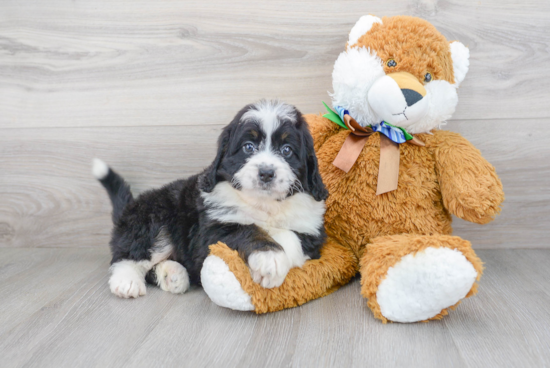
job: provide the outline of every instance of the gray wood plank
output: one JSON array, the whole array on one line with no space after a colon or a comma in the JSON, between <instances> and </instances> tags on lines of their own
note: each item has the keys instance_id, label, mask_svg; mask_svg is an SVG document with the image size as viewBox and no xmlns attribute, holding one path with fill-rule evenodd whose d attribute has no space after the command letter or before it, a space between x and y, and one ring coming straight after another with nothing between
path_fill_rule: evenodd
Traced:
<instances>
[{"instance_id":1,"label":"gray wood plank","mask_svg":"<svg viewBox=\"0 0 550 368\"><path fill-rule=\"evenodd\" d=\"M485 250L477 252L484 262L486 268L478 295L464 303L448 318L443 320L469 367L487 367L489 364L502 367L550 367L550 311L547 307L550 303L550 284L547 274L533 265L532 256L536 255L540 263L550 264L550 252L533 250Z\"/></svg>"},{"instance_id":2,"label":"gray wood plank","mask_svg":"<svg viewBox=\"0 0 550 368\"><path fill-rule=\"evenodd\" d=\"M547 46L550 42L550 2L538 0L520 2L492 0L482 2L454 1L347 1L343 7L340 2L328 1L221 2L216 0L170 2L144 1L95 1L93 6L85 2L43 1L3 1L0 18L0 127L121 126L202 124L220 124L244 104L262 97L280 97L297 105L305 112L317 112L331 87L332 64L344 47L349 31L360 15L372 13L380 16L404 14L424 17L435 25L451 40L459 39L471 49L471 72L459 91L461 101L455 119L548 117L547 94L550 83Z\"/></svg>"},{"instance_id":3,"label":"gray wood plank","mask_svg":"<svg viewBox=\"0 0 550 368\"><path fill-rule=\"evenodd\" d=\"M306 305L301 315L298 337L295 344L296 346L291 366L296 367L410 367L416 366L429 367L462 367L466 366L447 328L440 322L425 324L383 324L372 316L365 299L361 297L359 279L355 279L350 285L334 294ZM441 354L436 352L446 352Z\"/></svg>"},{"instance_id":4,"label":"gray wood plank","mask_svg":"<svg viewBox=\"0 0 550 368\"><path fill-rule=\"evenodd\" d=\"M176 300L171 295L155 290L148 297L137 300L127 300L127 304L122 304L111 294L106 286L106 277L103 277L101 282L96 283L94 290L89 291L89 297L83 301L88 302L84 307L80 304L74 305L67 313L66 317L56 325L55 329L48 335L48 339L40 340L36 347L24 359L23 367L42 367L46 366L55 367L76 366L99 367L120 367L126 359L141 349L141 343L143 339L154 327ZM177 342L167 342L167 348L177 348Z\"/></svg>"},{"instance_id":5,"label":"gray wood plank","mask_svg":"<svg viewBox=\"0 0 550 368\"><path fill-rule=\"evenodd\" d=\"M25 252L21 252L17 258L12 258L8 267L3 267L1 272L0 295L2 295L0 306L3 311L0 315L0 339L6 338L11 328L35 313L41 314L53 300L58 297L69 287L85 282L90 272L100 267L104 270L110 264L106 249L89 249L43 249L33 250L29 249Z\"/></svg>"},{"instance_id":6,"label":"gray wood plank","mask_svg":"<svg viewBox=\"0 0 550 368\"><path fill-rule=\"evenodd\" d=\"M503 204L501 215L493 222L486 225L477 225L455 218L453 224L455 234L471 241L477 249L488 248L498 249L507 248L550 248L550 230L546 224L550 223L550 165L550 131L548 127L549 119L535 119L525 120L520 123L511 119L476 121L451 121L444 128L461 134L480 150L485 158L494 165L502 181L506 198Z\"/></svg>"},{"instance_id":7,"label":"gray wood plank","mask_svg":"<svg viewBox=\"0 0 550 368\"><path fill-rule=\"evenodd\" d=\"M74 263L79 267L88 271L85 279L73 284L65 285L66 291L52 299L42 308L26 318L15 327L10 329L0 341L0 366L52 367L73 366L94 366L98 367L119 366L124 362L123 358L136 350L143 338L155 326L156 322L175 301L171 294L163 292L155 288L150 288L147 297L132 301L119 299L113 296L108 289L108 254L91 249L102 259L103 264L100 268L88 266L85 261L90 250L76 249L84 261ZM72 267L73 261L59 260L56 267ZM48 290L57 287L56 280L45 280ZM67 250L58 249L58 253L67 253Z\"/></svg>"},{"instance_id":8,"label":"gray wood plank","mask_svg":"<svg viewBox=\"0 0 550 368\"><path fill-rule=\"evenodd\" d=\"M273 338L277 340L285 340L286 336L279 334L288 320L274 315L258 316L251 313L236 312L218 307L212 303L201 289L191 290L191 295L183 295L176 306L172 308L143 342L142 349L129 356L124 366L129 367L162 367L177 366L183 363L190 367L200 367L217 366L232 367L247 366L240 364L244 357L255 354L248 347L253 339ZM263 351L257 352L265 356L271 356L284 347L274 345ZM167 345L167 341L177 341L179 348ZM265 329L264 317L274 321Z\"/></svg>"},{"instance_id":9,"label":"gray wood plank","mask_svg":"<svg viewBox=\"0 0 550 368\"><path fill-rule=\"evenodd\" d=\"M126 178L136 193L165 184L170 181L199 172L210 163L215 154L215 143L222 125L204 126L54 128L4 129L0 139L0 247L63 247L104 246L108 243L111 226L110 216L111 206L104 190L91 175L91 158L101 157ZM469 223L456 219L455 234L471 241L476 248L527 248L550 247L548 223L550 219L550 172L547 163L550 158L550 119L530 119L518 130L516 120L452 121L444 128L459 132L471 141L496 168L503 182L506 195L502 213L493 223L483 226Z\"/></svg>"},{"instance_id":10,"label":"gray wood plank","mask_svg":"<svg viewBox=\"0 0 550 368\"><path fill-rule=\"evenodd\" d=\"M215 145L219 127L183 127L157 127L85 129L35 129L5 130L6 134L0 135L0 168L3 172L0 178L0 246L51 247L67 246L76 247L99 245L103 247L107 244L112 224L110 218L111 206L104 190L91 174L91 158L100 157L121 173L138 193L179 178L200 172L215 155Z\"/></svg>"},{"instance_id":11,"label":"gray wood plank","mask_svg":"<svg viewBox=\"0 0 550 368\"><path fill-rule=\"evenodd\" d=\"M146 296L135 300L121 300L110 294L107 284L108 253L103 249L28 249L20 250L0 249L0 260L11 257L11 262L21 263L49 252L55 255L48 264L36 265L35 278L42 279L42 283L31 283L25 278L15 277L10 281L19 291L6 295L10 299L27 299L28 308L37 308L34 312L26 315L0 335L0 366L5 367L51 367L74 366L105 367L168 367L173 366L196 367L237 367L250 366L293 367L373 366L380 367L503 367L548 366L550 362L550 318L547 306L550 298L550 283L542 266L550 262L550 250L479 250L487 268L478 295L462 303L457 310L441 321L413 324L383 324L373 318L359 292L360 287L358 279L327 297L308 303L301 307L261 316L227 310L213 305L201 288L193 288L186 294L176 296L149 286ZM52 268L74 272L73 267L78 267L83 278L76 277L69 283L63 274L57 280L49 276ZM2 298L2 312L15 313L21 310L20 305L6 304ZM42 290L52 297L40 302L29 296Z\"/></svg>"}]
</instances>

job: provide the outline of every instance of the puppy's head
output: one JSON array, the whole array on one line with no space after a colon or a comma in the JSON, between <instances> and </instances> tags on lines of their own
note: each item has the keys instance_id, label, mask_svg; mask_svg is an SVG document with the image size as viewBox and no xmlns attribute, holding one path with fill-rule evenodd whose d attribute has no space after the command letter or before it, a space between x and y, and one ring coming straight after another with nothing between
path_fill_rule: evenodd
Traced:
<instances>
[{"instance_id":1,"label":"puppy's head","mask_svg":"<svg viewBox=\"0 0 550 368\"><path fill-rule=\"evenodd\" d=\"M328 194L322 182L318 169L317 161L313 147L313 141L306 124L300 112L293 106L277 101L261 101L243 108L223 131L219 139L217 156L212 164L203 174L200 180L200 191L211 192L218 183L224 181L230 182L234 188L253 196L280 200L299 192L309 193L318 201L326 199Z\"/></svg>"}]
</instances>

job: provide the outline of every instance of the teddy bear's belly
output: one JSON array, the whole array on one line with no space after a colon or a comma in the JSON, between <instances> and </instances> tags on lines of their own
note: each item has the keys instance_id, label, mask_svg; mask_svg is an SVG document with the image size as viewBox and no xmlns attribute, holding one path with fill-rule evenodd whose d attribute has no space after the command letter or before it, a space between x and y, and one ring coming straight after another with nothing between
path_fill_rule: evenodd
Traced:
<instances>
[{"instance_id":1,"label":"teddy bear's belly","mask_svg":"<svg viewBox=\"0 0 550 368\"><path fill-rule=\"evenodd\" d=\"M321 174L329 192L325 221L327 232L331 235L354 244L366 244L373 238L379 236L405 233L422 234L448 234L452 233L450 213L443 207L441 194L435 170L435 162L433 156L427 148L407 145L401 149L399 181L397 190L376 196L380 151L378 145L369 145L372 138L367 143L357 161L347 174L332 165L333 158L323 160L325 145L319 150ZM328 152L335 150L329 148Z\"/></svg>"}]
</instances>

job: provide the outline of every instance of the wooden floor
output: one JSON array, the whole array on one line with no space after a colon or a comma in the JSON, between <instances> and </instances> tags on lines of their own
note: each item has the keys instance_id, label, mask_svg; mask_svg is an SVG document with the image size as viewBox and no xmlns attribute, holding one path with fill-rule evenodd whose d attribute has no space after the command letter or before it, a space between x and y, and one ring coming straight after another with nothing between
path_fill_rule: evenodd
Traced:
<instances>
[{"instance_id":1,"label":"wooden floor","mask_svg":"<svg viewBox=\"0 0 550 368\"><path fill-rule=\"evenodd\" d=\"M237 312L214 306L201 288L194 288L184 295L175 296L150 286L146 296L135 300L121 300L110 294L107 284L108 253L105 248L58 249L2 248L0 254L0 367L252 367L550 367L550 280L548 273L550 250L480 250L479 254L486 263L486 270L478 296L464 302L456 311L441 321L413 324L383 324L373 318L359 292L359 281L355 281L331 295L298 308L267 315Z\"/></svg>"}]
</instances>

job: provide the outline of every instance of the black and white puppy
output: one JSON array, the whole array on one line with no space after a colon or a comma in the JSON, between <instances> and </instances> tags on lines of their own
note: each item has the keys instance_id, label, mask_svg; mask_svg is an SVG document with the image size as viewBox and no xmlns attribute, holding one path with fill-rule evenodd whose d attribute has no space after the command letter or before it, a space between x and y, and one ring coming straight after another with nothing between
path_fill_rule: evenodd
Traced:
<instances>
[{"instance_id":1,"label":"black and white puppy","mask_svg":"<svg viewBox=\"0 0 550 368\"><path fill-rule=\"evenodd\" d=\"M306 260L319 258L325 235L323 223L327 193L319 173L311 135L301 114L295 107L276 101L261 101L243 108L223 130L218 142L218 151L213 163L200 174L173 182L159 189L148 191L134 199L126 182L101 160L94 159L93 173L106 189L113 204L112 216L114 227L110 244L112 253L110 287L113 293L124 298L137 297L146 293L145 280L173 293L184 293L191 283L200 284L200 272L211 245L221 241L237 251L248 264L254 281L267 288L281 286L290 268L302 266Z\"/></svg>"}]
</instances>

